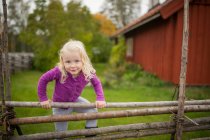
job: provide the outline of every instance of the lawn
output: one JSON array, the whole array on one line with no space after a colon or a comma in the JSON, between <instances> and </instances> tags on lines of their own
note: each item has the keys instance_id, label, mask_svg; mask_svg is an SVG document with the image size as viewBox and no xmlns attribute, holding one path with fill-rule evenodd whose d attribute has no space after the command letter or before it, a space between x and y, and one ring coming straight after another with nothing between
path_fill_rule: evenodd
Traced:
<instances>
[{"instance_id":1,"label":"lawn","mask_svg":"<svg viewBox=\"0 0 210 140\"><path fill-rule=\"evenodd\" d=\"M124 85L113 88L104 87L104 91L107 102L134 102L157 101L171 101L174 94L175 86L171 84L162 84L158 86L147 83L156 82L159 80L149 77L147 79L142 79L138 81L132 83L127 86ZM24 71L11 76L11 86L12 96L12 100L17 101L38 101L37 94L37 84L38 80L42 73L37 71ZM167 121L171 121L171 114L167 115L154 115L138 117L132 117L109 119L102 119L98 120L98 126L101 127L115 125L138 123L150 122ZM186 95L187 99L210 99L210 87L186 87ZM21 125L21 128L24 134L28 134L46 132L54 131L54 127L53 123L47 123L45 124ZM51 114L51 110L46 110L38 108L15 108L15 110L17 117L42 116ZM210 137L210 131L198 131L200 132L184 133L183 139L188 139L200 137ZM95 97L94 90L90 87L86 87L82 94L82 96L93 102L95 101ZM83 129L85 125L85 121L77 121L69 123L69 130L79 129ZM166 140L170 139L170 135L163 135L159 136L155 136L140 138L138 139L149 140ZM101 64L96 64L95 67L97 71L97 74L104 83L103 73L105 69L105 65ZM184 114L191 118L209 116L209 112L200 112L198 113L190 113ZM55 83L50 83L48 87L48 96L51 98L53 90L53 84ZM105 111L112 110L114 109L102 109L98 111ZM148 82L143 82L141 80Z\"/></svg>"}]
</instances>

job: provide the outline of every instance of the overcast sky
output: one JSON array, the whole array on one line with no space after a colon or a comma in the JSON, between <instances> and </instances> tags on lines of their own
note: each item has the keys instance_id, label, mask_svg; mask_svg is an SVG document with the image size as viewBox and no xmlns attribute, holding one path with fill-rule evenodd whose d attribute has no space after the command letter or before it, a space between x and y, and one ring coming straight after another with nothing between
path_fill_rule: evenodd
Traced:
<instances>
[{"instance_id":1,"label":"overcast sky","mask_svg":"<svg viewBox=\"0 0 210 140\"><path fill-rule=\"evenodd\" d=\"M83 0L83 3L89 8L92 13L96 13L100 11L103 3L105 1L103 0Z\"/></svg>"},{"instance_id":2,"label":"overcast sky","mask_svg":"<svg viewBox=\"0 0 210 140\"><path fill-rule=\"evenodd\" d=\"M103 4L105 0L82 0L82 3L88 7L91 12L91 13L95 14L94 13L100 12ZM141 11L142 9L141 14L142 14L146 13L148 9L148 4L150 0L142 0L141 3L142 1L141 6ZM69 2L71 0L62 0L64 3L65 4ZM159 0L160 3L164 2L166 0Z\"/></svg>"},{"instance_id":3,"label":"overcast sky","mask_svg":"<svg viewBox=\"0 0 210 140\"><path fill-rule=\"evenodd\" d=\"M91 12L92 13L96 13L100 11L101 9L102 3L103 5L104 0L82 0L82 3L88 7ZM62 0L65 5L67 3L71 0Z\"/></svg>"}]
</instances>

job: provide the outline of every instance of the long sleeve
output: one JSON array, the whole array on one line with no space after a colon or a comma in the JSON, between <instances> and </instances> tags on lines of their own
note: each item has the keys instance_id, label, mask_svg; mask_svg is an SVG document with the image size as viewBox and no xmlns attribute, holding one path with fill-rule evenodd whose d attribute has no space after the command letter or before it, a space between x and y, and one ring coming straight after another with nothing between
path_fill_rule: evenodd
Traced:
<instances>
[{"instance_id":1,"label":"long sleeve","mask_svg":"<svg viewBox=\"0 0 210 140\"><path fill-rule=\"evenodd\" d=\"M58 67L56 67L52 69L43 74L40 78L38 82L38 93L39 101L42 101L40 102L48 100L47 93L46 94L47 90L47 85L49 82L59 78L59 71Z\"/></svg>"},{"instance_id":2,"label":"long sleeve","mask_svg":"<svg viewBox=\"0 0 210 140\"><path fill-rule=\"evenodd\" d=\"M105 100L104 95L104 94L103 90L102 85L99 79L95 74L94 77L90 80L95 92L97 97L96 96L96 100L100 101L104 101Z\"/></svg>"}]
</instances>

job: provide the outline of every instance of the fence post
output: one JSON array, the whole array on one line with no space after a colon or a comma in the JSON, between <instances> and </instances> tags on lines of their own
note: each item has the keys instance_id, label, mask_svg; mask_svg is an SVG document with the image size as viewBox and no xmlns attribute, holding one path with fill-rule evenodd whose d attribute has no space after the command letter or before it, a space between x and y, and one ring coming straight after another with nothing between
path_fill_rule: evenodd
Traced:
<instances>
[{"instance_id":1,"label":"fence post","mask_svg":"<svg viewBox=\"0 0 210 140\"><path fill-rule=\"evenodd\" d=\"M180 77L179 86L178 104L177 120L176 125L176 140L181 140L182 138L183 124L184 118L184 110L185 94L186 76L187 69L187 65L188 49L188 44L189 26L189 0L184 0L184 8L183 25L183 33L182 48L181 65Z\"/></svg>"},{"instance_id":2,"label":"fence post","mask_svg":"<svg viewBox=\"0 0 210 140\"><path fill-rule=\"evenodd\" d=\"M10 71L11 73L15 73L15 57L12 55L10 55Z\"/></svg>"}]
</instances>

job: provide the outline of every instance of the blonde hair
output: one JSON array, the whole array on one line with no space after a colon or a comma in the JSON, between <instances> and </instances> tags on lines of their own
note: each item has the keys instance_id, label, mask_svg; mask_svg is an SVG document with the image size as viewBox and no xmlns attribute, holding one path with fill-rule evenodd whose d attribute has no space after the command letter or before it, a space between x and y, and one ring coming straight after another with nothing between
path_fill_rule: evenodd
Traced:
<instances>
[{"instance_id":1,"label":"blonde hair","mask_svg":"<svg viewBox=\"0 0 210 140\"><path fill-rule=\"evenodd\" d=\"M58 64L58 68L60 69L61 73L61 83L62 83L66 80L67 76L67 72L66 72L62 58L62 56L64 52L79 51L79 53L81 57L82 62L83 64L82 71L84 75L86 80L88 81L92 78L96 71L93 67L89 58L86 52L84 44L80 41L75 40L71 40L64 44L64 45L61 49L59 53L59 57L60 61Z\"/></svg>"}]
</instances>

